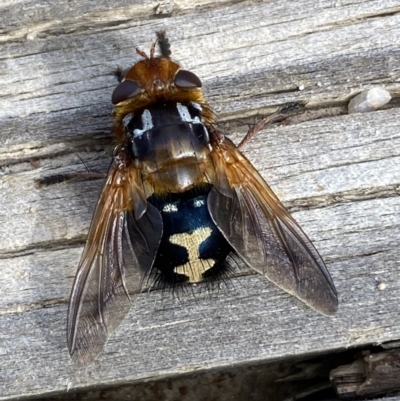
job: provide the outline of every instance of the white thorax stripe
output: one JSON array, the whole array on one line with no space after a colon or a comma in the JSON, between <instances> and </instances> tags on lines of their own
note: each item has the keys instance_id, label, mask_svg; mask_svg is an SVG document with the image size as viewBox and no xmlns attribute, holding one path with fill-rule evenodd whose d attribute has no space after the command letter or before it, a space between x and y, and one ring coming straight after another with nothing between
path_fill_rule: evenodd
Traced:
<instances>
[{"instance_id":1,"label":"white thorax stripe","mask_svg":"<svg viewBox=\"0 0 400 401\"><path fill-rule=\"evenodd\" d=\"M145 132L153 128L154 127L153 123L152 116L149 110L145 109L142 114L141 116L142 122L142 129L134 129L133 133L134 137L140 137Z\"/></svg>"}]
</instances>

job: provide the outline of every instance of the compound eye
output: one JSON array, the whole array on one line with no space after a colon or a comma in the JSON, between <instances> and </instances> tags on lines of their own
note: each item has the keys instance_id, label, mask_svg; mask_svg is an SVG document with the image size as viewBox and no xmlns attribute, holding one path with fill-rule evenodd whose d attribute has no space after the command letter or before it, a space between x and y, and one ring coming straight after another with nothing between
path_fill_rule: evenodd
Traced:
<instances>
[{"instance_id":1,"label":"compound eye","mask_svg":"<svg viewBox=\"0 0 400 401\"><path fill-rule=\"evenodd\" d=\"M123 80L114 90L112 96L112 103L115 105L121 102L133 97L137 95L141 92L141 88L135 81L129 80Z\"/></svg>"},{"instance_id":2,"label":"compound eye","mask_svg":"<svg viewBox=\"0 0 400 401\"><path fill-rule=\"evenodd\" d=\"M189 71L185 70L179 70L176 75L174 79L174 82L177 87L186 88L201 88L202 84L199 78L193 73Z\"/></svg>"}]
</instances>

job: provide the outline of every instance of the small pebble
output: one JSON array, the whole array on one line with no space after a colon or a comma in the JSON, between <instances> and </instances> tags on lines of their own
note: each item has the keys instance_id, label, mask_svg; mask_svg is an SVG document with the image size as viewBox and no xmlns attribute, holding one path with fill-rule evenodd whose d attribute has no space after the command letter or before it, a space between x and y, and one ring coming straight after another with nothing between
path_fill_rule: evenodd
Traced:
<instances>
[{"instance_id":1,"label":"small pebble","mask_svg":"<svg viewBox=\"0 0 400 401\"><path fill-rule=\"evenodd\" d=\"M37 32L29 32L26 37L26 38L28 41L32 41L36 39L37 37Z\"/></svg>"},{"instance_id":2,"label":"small pebble","mask_svg":"<svg viewBox=\"0 0 400 401\"><path fill-rule=\"evenodd\" d=\"M386 289L387 285L385 283L381 283L376 287L381 291L382 291Z\"/></svg>"},{"instance_id":3,"label":"small pebble","mask_svg":"<svg viewBox=\"0 0 400 401\"><path fill-rule=\"evenodd\" d=\"M349 102L348 109L348 113L367 112L376 110L386 104L391 100L391 96L389 92L381 88L377 87L361 93L356 96Z\"/></svg>"}]
</instances>

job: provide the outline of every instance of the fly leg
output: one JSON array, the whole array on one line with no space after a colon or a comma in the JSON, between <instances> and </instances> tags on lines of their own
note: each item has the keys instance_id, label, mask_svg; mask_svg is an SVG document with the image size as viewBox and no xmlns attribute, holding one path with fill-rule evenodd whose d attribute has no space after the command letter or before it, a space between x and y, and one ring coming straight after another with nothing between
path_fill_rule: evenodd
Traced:
<instances>
[{"instance_id":1,"label":"fly leg","mask_svg":"<svg viewBox=\"0 0 400 401\"><path fill-rule=\"evenodd\" d=\"M268 124L271 124L293 116L301 114L305 112L305 106L308 101L304 101L300 102L296 102L288 103L279 108L276 112L260 120L255 126L251 128L242 140L237 147L239 149L243 148L245 144L249 141L260 131Z\"/></svg>"}]
</instances>

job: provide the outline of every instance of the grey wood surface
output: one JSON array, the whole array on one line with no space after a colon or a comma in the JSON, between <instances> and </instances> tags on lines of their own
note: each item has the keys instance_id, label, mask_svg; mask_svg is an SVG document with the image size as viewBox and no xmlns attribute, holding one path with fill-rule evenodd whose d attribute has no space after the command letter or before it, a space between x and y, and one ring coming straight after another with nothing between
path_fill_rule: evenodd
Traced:
<instances>
[{"instance_id":1,"label":"grey wood surface","mask_svg":"<svg viewBox=\"0 0 400 401\"><path fill-rule=\"evenodd\" d=\"M381 84L395 97L400 94L400 1L362 1L230 2L184 1L166 2L132 1L21 1L3 0L0 5L0 290L0 399L127 383L207 369L327 352L370 343L381 343L400 339L399 299L400 295L400 196L400 122L397 98L382 111L365 114L343 115L345 103L360 90ZM135 47L148 51L156 30L167 28L174 58L202 79L207 98L220 117L221 128L237 140L258 117L288 101L308 99L309 111L291 123L264 131L245 147L245 152L294 215L324 257L339 292L340 309L334 318L319 315L257 275L236 278L230 286L209 294L199 286L178 299L164 293L142 294L95 364L79 369L69 360L65 334L67 300L102 181L69 182L39 189L33 180L48 174L86 169L82 162L105 172L109 162L111 114L110 95L115 85L114 68L128 68L137 58ZM384 290L377 289L380 283L387 284Z\"/></svg>"}]
</instances>

